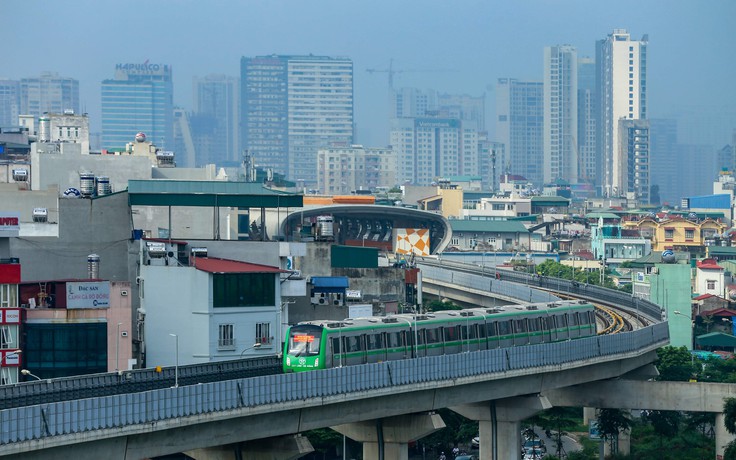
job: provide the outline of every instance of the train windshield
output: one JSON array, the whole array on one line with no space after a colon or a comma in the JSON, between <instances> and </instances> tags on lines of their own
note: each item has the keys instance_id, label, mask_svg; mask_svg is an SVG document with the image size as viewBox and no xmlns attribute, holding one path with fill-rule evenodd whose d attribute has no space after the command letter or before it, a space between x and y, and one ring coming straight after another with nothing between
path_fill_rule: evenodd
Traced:
<instances>
[{"instance_id":1,"label":"train windshield","mask_svg":"<svg viewBox=\"0 0 736 460\"><path fill-rule=\"evenodd\" d=\"M294 356L309 356L318 355L320 351L320 346L322 334L322 328L315 326L306 325L302 326L295 326L290 329L288 354Z\"/></svg>"}]
</instances>

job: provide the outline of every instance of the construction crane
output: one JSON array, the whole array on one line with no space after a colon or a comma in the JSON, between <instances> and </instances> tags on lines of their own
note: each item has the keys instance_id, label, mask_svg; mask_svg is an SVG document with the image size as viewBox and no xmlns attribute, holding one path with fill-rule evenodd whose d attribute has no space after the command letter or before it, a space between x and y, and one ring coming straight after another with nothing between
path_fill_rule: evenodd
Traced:
<instances>
[{"instance_id":1,"label":"construction crane","mask_svg":"<svg viewBox=\"0 0 736 460\"><path fill-rule=\"evenodd\" d=\"M389 65L388 69L366 69L367 72L371 74L376 73L388 73L388 86L390 91L393 90L394 75L398 73L417 72L454 72L457 70L451 69L403 69L397 70L393 68L393 59L391 59Z\"/></svg>"}]
</instances>

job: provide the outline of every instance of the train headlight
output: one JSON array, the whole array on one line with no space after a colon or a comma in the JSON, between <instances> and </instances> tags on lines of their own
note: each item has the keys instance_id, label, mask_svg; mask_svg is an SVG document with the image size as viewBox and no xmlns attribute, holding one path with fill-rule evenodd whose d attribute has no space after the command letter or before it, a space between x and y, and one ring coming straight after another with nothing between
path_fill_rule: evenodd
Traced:
<instances>
[{"instance_id":1,"label":"train headlight","mask_svg":"<svg viewBox=\"0 0 736 460\"><path fill-rule=\"evenodd\" d=\"M314 366L317 367L319 366L319 358L316 358L314 362Z\"/></svg>"},{"instance_id":2,"label":"train headlight","mask_svg":"<svg viewBox=\"0 0 736 460\"><path fill-rule=\"evenodd\" d=\"M291 361L289 356L288 358L287 356L286 361L287 366L290 366L291 365Z\"/></svg>"}]
</instances>

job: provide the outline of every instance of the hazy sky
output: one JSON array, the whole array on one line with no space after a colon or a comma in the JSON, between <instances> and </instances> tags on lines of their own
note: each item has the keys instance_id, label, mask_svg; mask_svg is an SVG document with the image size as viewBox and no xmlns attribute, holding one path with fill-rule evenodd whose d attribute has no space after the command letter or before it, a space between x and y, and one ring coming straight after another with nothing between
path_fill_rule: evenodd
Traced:
<instances>
[{"instance_id":1,"label":"hazy sky","mask_svg":"<svg viewBox=\"0 0 736 460\"><path fill-rule=\"evenodd\" d=\"M175 0L82 1L0 0L3 45L1 77L19 79L50 70L79 80L82 106L89 112L93 130L100 130L100 81L113 77L115 63L165 63L174 66L174 104L192 109L192 77L218 72L238 77L240 57L267 54L313 54L351 57L355 71L355 120L358 125L358 141L375 147L387 143L387 74L367 74L367 68L386 69L392 57L396 70L455 69L451 72L409 72L396 74L395 85L437 89L444 93L488 94L487 106L495 106L493 88L498 77L542 80L544 45L567 44L577 46L579 56L595 56L595 43L616 28L627 29L635 40L649 34L648 65L649 116L654 118L686 113L694 120L719 126L701 128L705 141L721 145L731 141L731 131L736 125L736 0L652 1L640 0L596 1L586 0L506 1L416 0L324 1L259 1Z\"/></svg>"}]
</instances>

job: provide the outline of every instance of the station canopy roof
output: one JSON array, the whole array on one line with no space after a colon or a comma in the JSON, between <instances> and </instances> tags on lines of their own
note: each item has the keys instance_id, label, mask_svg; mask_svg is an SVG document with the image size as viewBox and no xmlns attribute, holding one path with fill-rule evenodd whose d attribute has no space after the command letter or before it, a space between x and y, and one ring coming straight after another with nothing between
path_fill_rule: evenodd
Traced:
<instances>
[{"instance_id":1,"label":"station canopy roof","mask_svg":"<svg viewBox=\"0 0 736 460\"><path fill-rule=\"evenodd\" d=\"M129 205L158 206L195 206L218 207L263 208L296 207L303 207L303 195L283 192L266 188L260 183L255 183L220 181L147 180L129 180L128 185Z\"/></svg>"}]
</instances>

